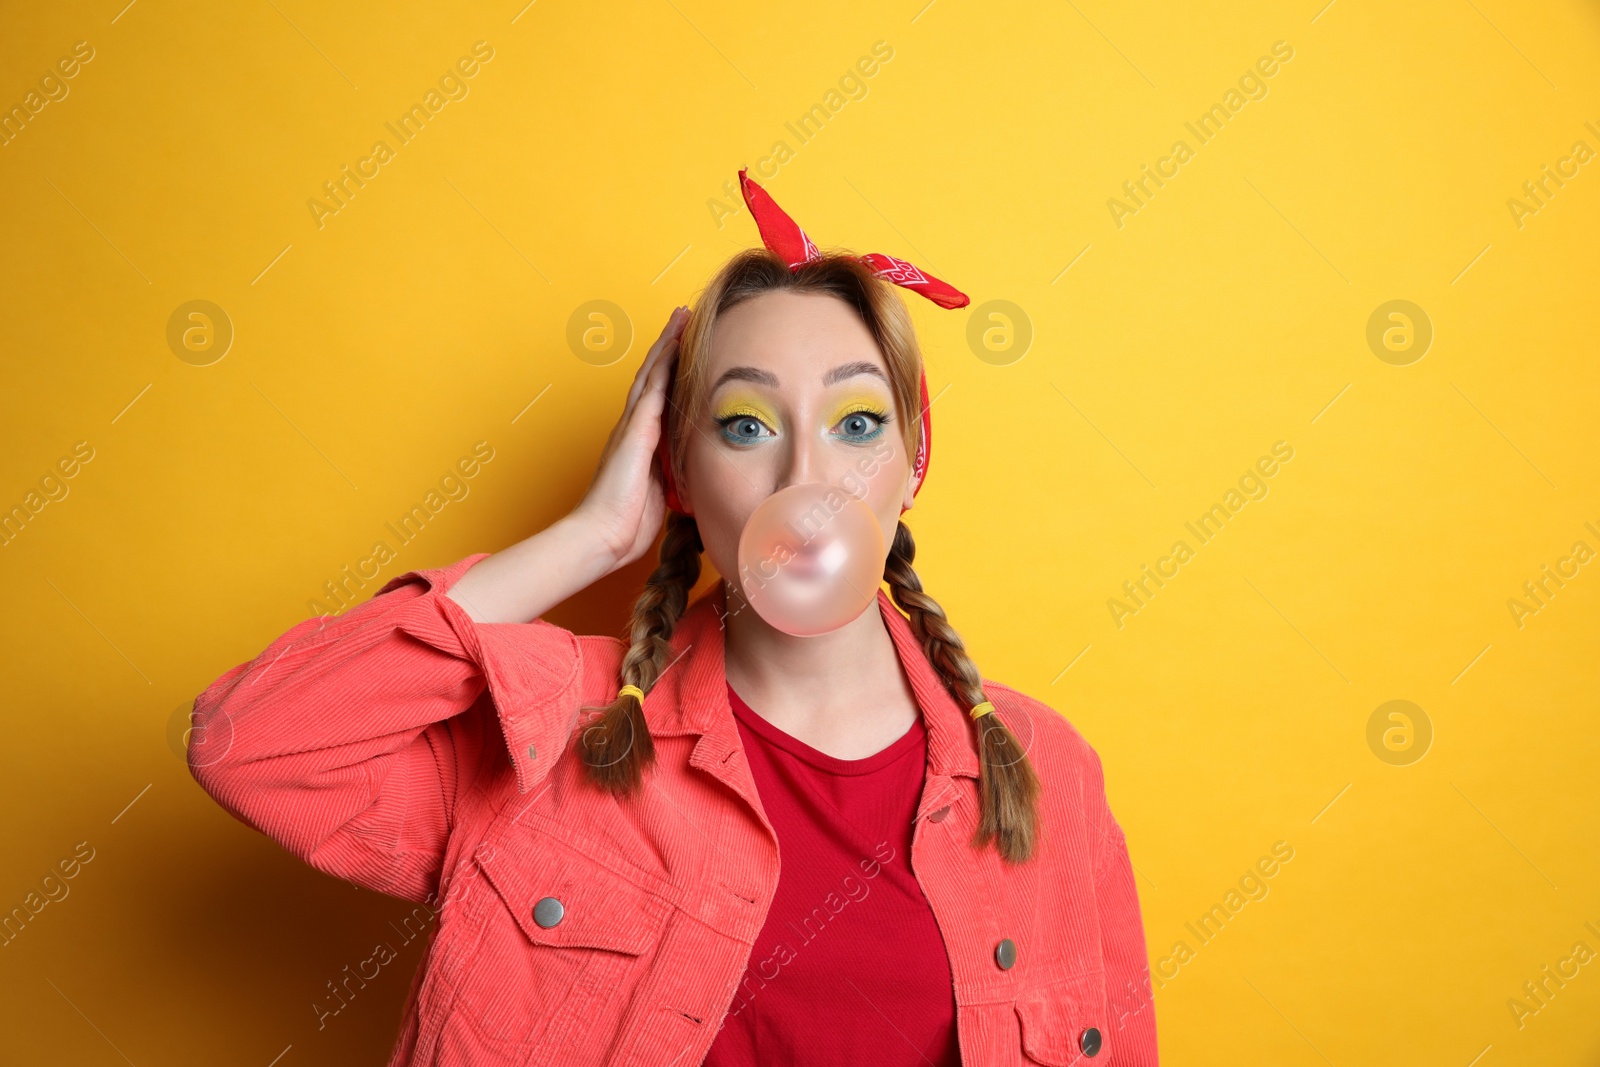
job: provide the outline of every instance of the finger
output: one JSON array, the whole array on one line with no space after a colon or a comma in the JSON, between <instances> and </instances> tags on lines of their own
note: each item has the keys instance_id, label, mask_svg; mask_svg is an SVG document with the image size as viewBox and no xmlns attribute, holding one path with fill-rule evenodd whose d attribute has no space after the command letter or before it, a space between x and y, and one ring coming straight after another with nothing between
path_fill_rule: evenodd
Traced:
<instances>
[{"instance_id":1,"label":"finger","mask_svg":"<svg viewBox=\"0 0 1600 1067\"><path fill-rule=\"evenodd\" d=\"M661 362L663 355L675 350L688 319L688 309L683 307L674 310L662 334L649 352L631 391L630 402L637 403L637 399L654 368Z\"/></svg>"},{"instance_id":2,"label":"finger","mask_svg":"<svg viewBox=\"0 0 1600 1067\"><path fill-rule=\"evenodd\" d=\"M608 437L605 451L609 453L615 440L621 436L630 422L639 397L648 381L649 375L659 356L662 339L658 339L652 346L637 370L624 401L624 406Z\"/></svg>"},{"instance_id":3,"label":"finger","mask_svg":"<svg viewBox=\"0 0 1600 1067\"><path fill-rule=\"evenodd\" d=\"M668 403L667 390L676 360L676 353L674 349L665 353L655 366L637 405L628 432L638 435L634 439L648 444L652 452L667 433L670 420L665 411Z\"/></svg>"},{"instance_id":4,"label":"finger","mask_svg":"<svg viewBox=\"0 0 1600 1067\"><path fill-rule=\"evenodd\" d=\"M665 362L669 371L676 353L678 341L688 317L688 307L675 309L662 336L641 365L622 414L612 430L602 451L602 466L606 463L612 454L633 431L638 400L648 384L658 373L657 369ZM659 428L659 407L650 416Z\"/></svg>"},{"instance_id":5,"label":"finger","mask_svg":"<svg viewBox=\"0 0 1600 1067\"><path fill-rule=\"evenodd\" d=\"M631 427L635 422L641 401L655 390L664 387L665 380L676 357L678 348L677 338L671 338L653 360L639 391L631 400L619 423L619 427ZM658 405L651 417L658 417L660 409Z\"/></svg>"},{"instance_id":6,"label":"finger","mask_svg":"<svg viewBox=\"0 0 1600 1067\"><path fill-rule=\"evenodd\" d=\"M662 416L665 405L666 388L677 358L677 338L672 338L652 367L641 395L622 421L614 429L616 444L608 447L622 448L625 441L633 443L645 442L652 452L665 430L665 421Z\"/></svg>"},{"instance_id":7,"label":"finger","mask_svg":"<svg viewBox=\"0 0 1600 1067\"><path fill-rule=\"evenodd\" d=\"M665 407L667 386L674 372L680 349L678 338L672 338L664 348L660 356L652 367L636 407L642 408L647 416L658 419Z\"/></svg>"},{"instance_id":8,"label":"finger","mask_svg":"<svg viewBox=\"0 0 1600 1067\"><path fill-rule=\"evenodd\" d=\"M631 387L625 406L624 419L630 413L640 394L652 367L658 360L662 351L668 342L677 338L680 334L683 323L687 318L687 311L681 307L674 309L660 335L641 363Z\"/></svg>"}]
</instances>

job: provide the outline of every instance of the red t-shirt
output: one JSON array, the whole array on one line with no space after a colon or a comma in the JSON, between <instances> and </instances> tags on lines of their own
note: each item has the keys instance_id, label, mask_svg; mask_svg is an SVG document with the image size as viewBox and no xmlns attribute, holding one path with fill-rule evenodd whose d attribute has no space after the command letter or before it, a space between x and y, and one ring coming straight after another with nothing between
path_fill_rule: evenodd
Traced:
<instances>
[{"instance_id":1,"label":"red t-shirt","mask_svg":"<svg viewBox=\"0 0 1600 1067\"><path fill-rule=\"evenodd\" d=\"M728 695L762 806L778 837L781 861L777 890L740 985L704 1062L707 1067L824 1067L867 1062L879 1067L959 1067L953 981L946 948L931 909L909 864L913 822L926 771L926 730L920 717L903 736L873 756L849 761L825 754L771 725L748 707L729 686Z\"/></svg>"}]
</instances>

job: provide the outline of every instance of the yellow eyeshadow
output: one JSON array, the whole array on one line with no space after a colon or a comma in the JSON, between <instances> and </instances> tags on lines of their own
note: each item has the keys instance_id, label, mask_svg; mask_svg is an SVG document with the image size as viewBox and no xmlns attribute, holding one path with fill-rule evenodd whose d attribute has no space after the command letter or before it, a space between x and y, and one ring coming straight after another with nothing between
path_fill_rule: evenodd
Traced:
<instances>
[{"instance_id":1,"label":"yellow eyeshadow","mask_svg":"<svg viewBox=\"0 0 1600 1067\"><path fill-rule=\"evenodd\" d=\"M881 418L889 414L889 408L878 398L865 394L859 394L840 401L833 410L833 415L827 420L827 425L831 427L848 415L858 411L866 411Z\"/></svg>"},{"instance_id":2,"label":"yellow eyeshadow","mask_svg":"<svg viewBox=\"0 0 1600 1067\"><path fill-rule=\"evenodd\" d=\"M770 408L756 398L736 394L728 398L717 406L714 418L718 422L738 416L757 418L770 427L776 428L777 418Z\"/></svg>"},{"instance_id":3,"label":"yellow eyeshadow","mask_svg":"<svg viewBox=\"0 0 1600 1067\"><path fill-rule=\"evenodd\" d=\"M777 429L779 422L777 414L767 403L755 396L746 394L733 394L716 406L713 417L714 421L721 422L736 417L750 417L758 419L771 428ZM835 404L825 425L831 427L846 416L859 411L866 411L882 418L888 415L890 408L880 398L864 393L846 397Z\"/></svg>"}]
</instances>

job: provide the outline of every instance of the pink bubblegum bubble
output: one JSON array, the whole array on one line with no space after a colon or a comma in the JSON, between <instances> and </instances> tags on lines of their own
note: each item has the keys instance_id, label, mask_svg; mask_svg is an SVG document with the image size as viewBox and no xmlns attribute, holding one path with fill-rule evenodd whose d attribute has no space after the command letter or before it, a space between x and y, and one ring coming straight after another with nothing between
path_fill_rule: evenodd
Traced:
<instances>
[{"instance_id":1,"label":"pink bubblegum bubble","mask_svg":"<svg viewBox=\"0 0 1600 1067\"><path fill-rule=\"evenodd\" d=\"M738 549L739 585L747 602L773 627L794 636L812 636L836 630L858 617L876 598L887 555L882 528L872 511L860 498L821 482L788 486L766 498L752 513L741 535Z\"/></svg>"}]
</instances>

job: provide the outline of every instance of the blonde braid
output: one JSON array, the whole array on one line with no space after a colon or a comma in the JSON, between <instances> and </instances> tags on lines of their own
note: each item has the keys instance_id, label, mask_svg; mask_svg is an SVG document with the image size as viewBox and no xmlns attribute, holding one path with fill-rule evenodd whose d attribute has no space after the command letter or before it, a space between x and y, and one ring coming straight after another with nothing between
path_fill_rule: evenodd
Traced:
<instances>
[{"instance_id":1,"label":"blonde braid","mask_svg":"<svg viewBox=\"0 0 1600 1067\"><path fill-rule=\"evenodd\" d=\"M688 603L688 594L700 576L702 543L693 517L669 512L657 566L633 608L629 648L621 665L621 684L636 686L647 694L672 660L671 636ZM604 707L587 709L600 713L583 728L577 747L586 765L588 779L617 797L631 794L641 785L644 768L654 763L655 752L640 700L629 692Z\"/></svg>"},{"instance_id":2,"label":"blonde braid","mask_svg":"<svg viewBox=\"0 0 1600 1067\"><path fill-rule=\"evenodd\" d=\"M1040 782L1021 744L996 711L980 716L974 724L979 733L980 773L980 821L971 844L979 849L994 841L1003 860L1021 864L1033 855L1037 828L1037 804ZM940 605L925 592L912 566L916 549L909 527L900 522L884 570L895 602L904 610L929 659L960 706L968 710L985 700L981 676Z\"/></svg>"}]
</instances>

